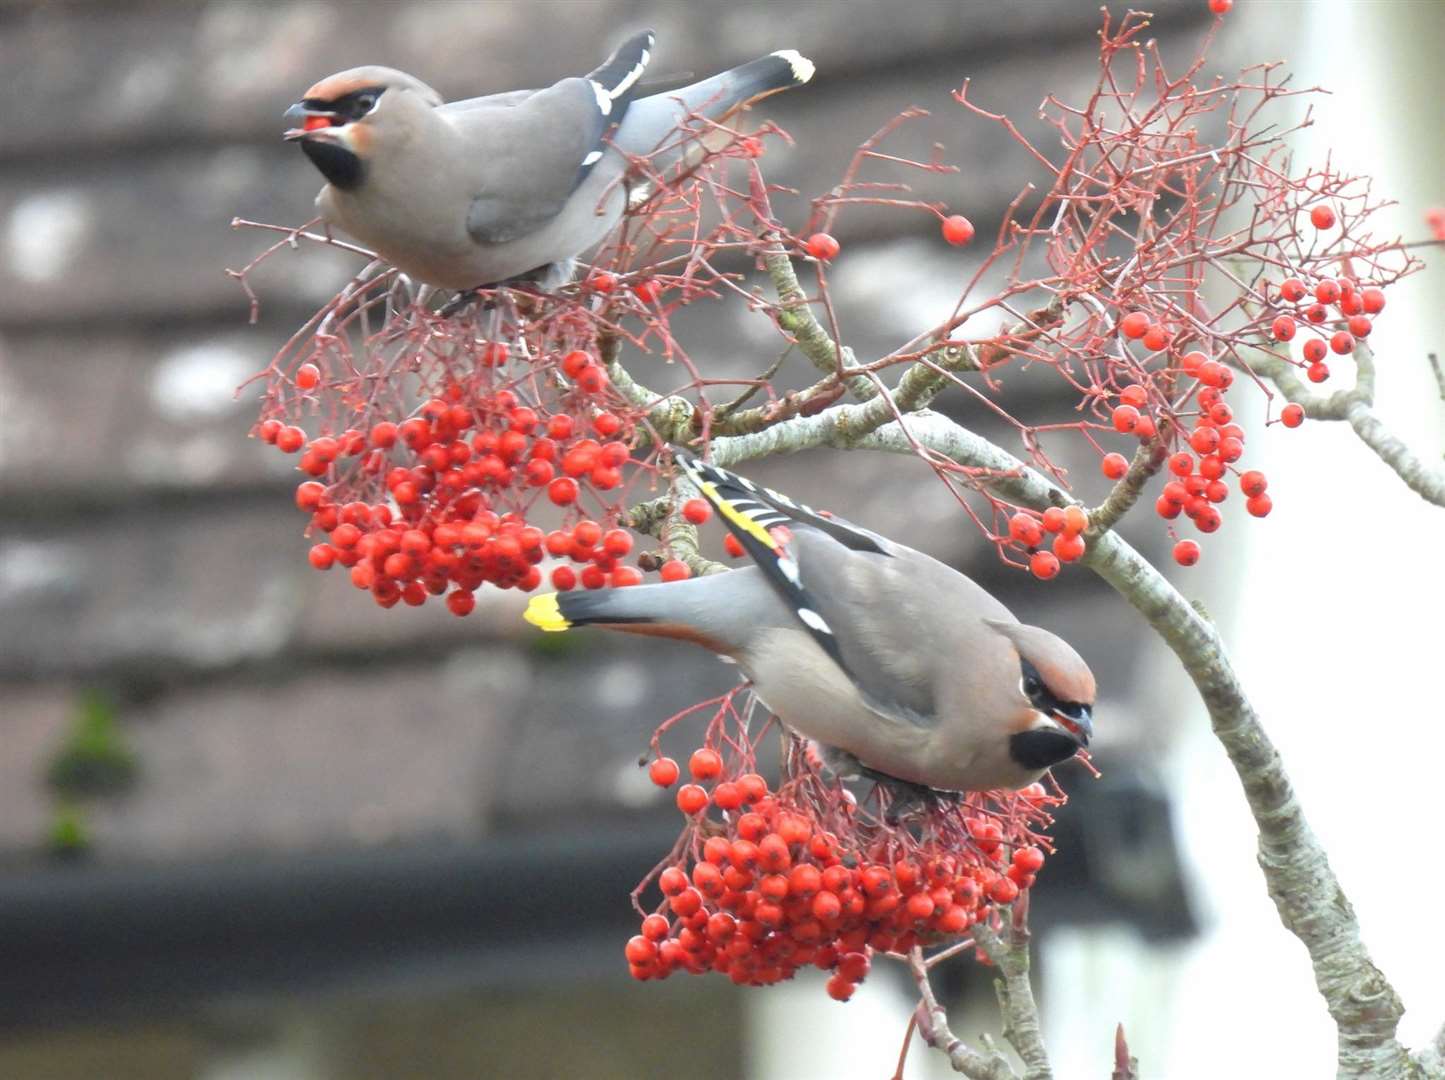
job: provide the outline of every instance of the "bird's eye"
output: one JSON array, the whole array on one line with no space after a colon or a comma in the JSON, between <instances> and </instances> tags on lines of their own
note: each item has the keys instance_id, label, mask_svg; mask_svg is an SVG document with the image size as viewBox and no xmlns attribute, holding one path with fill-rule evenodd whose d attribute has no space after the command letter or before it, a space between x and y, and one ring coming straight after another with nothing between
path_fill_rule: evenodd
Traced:
<instances>
[{"instance_id":1,"label":"bird's eye","mask_svg":"<svg viewBox=\"0 0 1445 1080\"><path fill-rule=\"evenodd\" d=\"M1031 699L1036 697L1042 692L1043 688L1041 681L1032 676L1026 676L1023 681L1023 687L1026 695Z\"/></svg>"},{"instance_id":2,"label":"bird's eye","mask_svg":"<svg viewBox=\"0 0 1445 1080\"><path fill-rule=\"evenodd\" d=\"M377 102L377 95L374 93L363 93L357 97L356 102L359 109L363 114L372 110Z\"/></svg>"}]
</instances>

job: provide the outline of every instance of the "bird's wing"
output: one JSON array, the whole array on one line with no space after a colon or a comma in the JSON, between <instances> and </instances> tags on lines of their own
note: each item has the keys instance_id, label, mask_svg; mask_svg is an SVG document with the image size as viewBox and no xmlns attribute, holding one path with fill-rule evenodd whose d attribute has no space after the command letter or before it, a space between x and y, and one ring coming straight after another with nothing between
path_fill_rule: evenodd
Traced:
<instances>
[{"instance_id":1,"label":"bird's wing","mask_svg":"<svg viewBox=\"0 0 1445 1080\"><path fill-rule=\"evenodd\" d=\"M953 582L939 579L939 571L965 582L966 578L920 554L837 518L827 517L770 489L686 455L674 453L693 481L718 511L725 524L810 635L852 681L872 710L887 718L925 726L935 723L934 679L939 665L938 637L957 615L945 610ZM787 525L791 538L768 530Z\"/></svg>"},{"instance_id":2,"label":"bird's wing","mask_svg":"<svg viewBox=\"0 0 1445 1080\"><path fill-rule=\"evenodd\" d=\"M477 243L503 243L524 236L552 220L606 152L606 136L624 117L651 55L654 37L650 30L630 37L603 65L586 77L564 79L548 88L534 92L514 92L453 103L437 110L476 151L469 162L473 195L467 215L466 228Z\"/></svg>"}]
</instances>

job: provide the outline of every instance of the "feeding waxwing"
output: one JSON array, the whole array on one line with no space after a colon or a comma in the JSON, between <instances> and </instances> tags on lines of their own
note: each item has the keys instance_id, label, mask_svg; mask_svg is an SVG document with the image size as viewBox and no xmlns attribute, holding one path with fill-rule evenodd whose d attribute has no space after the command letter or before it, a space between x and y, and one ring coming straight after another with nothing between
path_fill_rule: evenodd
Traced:
<instances>
[{"instance_id":1,"label":"feeding waxwing","mask_svg":"<svg viewBox=\"0 0 1445 1080\"><path fill-rule=\"evenodd\" d=\"M682 88L633 100L653 50L654 35L648 31L634 35L589 76L566 78L546 89L515 91L447 103L430 87L406 73L379 66L354 67L317 82L284 116L292 126L284 138L297 141L328 182L316 199L320 215L420 282L464 291L522 277L569 276L571 260L602 240L647 189L640 177L629 176L629 156L648 159L650 171L661 172L702 152L701 139L677 136L691 115L716 123L766 95L808 82L814 70L810 60L786 49Z\"/></svg>"},{"instance_id":2,"label":"feeding waxwing","mask_svg":"<svg viewBox=\"0 0 1445 1080\"><path fill-rule=\"evenodd\" d=\"M916 550L794 502L781 494L675 451L675 457L753 561L753 566L671 583L536 596L527 608L526 619L548 632L586 625L693 641L737 663L764 704L795 731L821 745L824 761L855 763L875 777L947 792L1024 787L1089 744L1096 687L1091 670L1072 647L1045 629L1020 623L1003 604L963 574Z\"/></svg>"}]
</instances>

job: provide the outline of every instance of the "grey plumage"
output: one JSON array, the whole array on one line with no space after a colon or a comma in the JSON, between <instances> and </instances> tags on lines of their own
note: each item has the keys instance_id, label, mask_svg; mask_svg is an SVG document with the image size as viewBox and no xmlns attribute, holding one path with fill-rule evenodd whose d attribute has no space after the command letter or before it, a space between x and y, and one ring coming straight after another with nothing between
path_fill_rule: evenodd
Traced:
<instances>
[{"instance_id":1,"label":"grey plumage","mask_svg":"<svg viewBox=\"0 0 1445 1080\"><path fill-rule=\"evenodd\" d=\"M693 640L736 661L768 707L795 730L889 777L942 790L972 790L1023 786L1088 742L1095 685L1087 666L1067 644L1043 629L1020 624L1004 605L964 575L922 553L816 512L738 477L679 456L756 565L680 582L535 599L527 617L547 630L586 625ZM766 530L781 515L793 535L781 543Z\"/></svg>"},{"instance_id":2,"label":"grey plumage","mask_svg":"<svg viewBox=\"0 0 1445 1080\"><path fill-rule=\"evenodd\" d=\"M366 244L418 281L454 289L468 289L502 282L568 262L601 242L628 209L630 157L647 158L649 171L666 171L700 152L702 139L678 137L679 127L695 115L715 122L766 94L808 81L813 65L794 52L780 52L682 88L634 100L655 42L650 31L635 35L591 75L564 79L546 89L514 91L444 104L433 90L407 74L380 67L352 68L317 83L287 115L296 125L289 131L330 181L317 197L317 208L325 220Z\"/></svg>"}]
</instances>

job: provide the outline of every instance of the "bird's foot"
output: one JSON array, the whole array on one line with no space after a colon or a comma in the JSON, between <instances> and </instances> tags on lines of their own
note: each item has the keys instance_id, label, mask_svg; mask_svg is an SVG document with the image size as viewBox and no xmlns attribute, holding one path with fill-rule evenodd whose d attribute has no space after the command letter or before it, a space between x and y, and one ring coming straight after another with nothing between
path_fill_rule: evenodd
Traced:
<instances>
[{"instance_id":1,"label":"bird's foot","mask_svg":"<svg viewBox=\"0 0 1445 1080\"><path fill-rule=\"evenodd\" d=\"M883 819L889 826L897 826L907 818L916 817L941 806L956 804L963 795L958 792L946 791L899 779L863 766L861 772L863 776L872 781L889 796Z\"/></svg>"}]
</instances>

